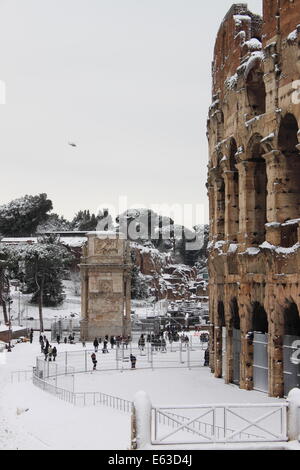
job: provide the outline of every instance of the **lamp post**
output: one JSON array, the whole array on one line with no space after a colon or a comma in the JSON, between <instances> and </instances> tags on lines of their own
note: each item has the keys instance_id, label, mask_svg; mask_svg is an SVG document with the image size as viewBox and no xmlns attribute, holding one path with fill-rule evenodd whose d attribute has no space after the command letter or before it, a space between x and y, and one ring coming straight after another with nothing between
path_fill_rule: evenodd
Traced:
<instances>
[{"instance_id":1,"label":"lamp post","mask_svg":"<svg viewBox=\"0 0 300 470\"><path fill-rule=\"evenodd\" d=\"M8 305L8 309L9 323L9 337L8 352L11 352L11 340L12 336L11 323L11 305L13 302L9 294L7 300Z\"/></svg>"}]
</instances>

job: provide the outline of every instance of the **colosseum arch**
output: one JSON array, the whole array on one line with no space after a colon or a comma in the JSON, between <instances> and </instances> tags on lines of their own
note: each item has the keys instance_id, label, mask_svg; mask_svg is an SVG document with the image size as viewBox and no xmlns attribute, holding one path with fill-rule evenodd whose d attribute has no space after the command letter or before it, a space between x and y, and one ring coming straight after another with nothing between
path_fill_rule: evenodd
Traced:
<instances>
[{"instance_id":1,"label":"colosseum arch","mask_svg":"<svg viewBox=\"0 0 300 470\"><path fill-rule=\"evenodd\" d=\"M229 376L231 382L237 385L241 384L240 383L240 367L241 345L241 329L240 322L239 305L237 299L233 298L230 303L230 308L231 318L230 325L232 328L232 336L231 340L232 342L231 346L232 354L232 369Z\"/></svg>"},{"instance_id":2,"label":"colosseum arch","mask_svg":"<svg viewBox=\"0 0 300 470\"><path fill-rule=\"evenodd\" d=\"M253 315L252 318L252 328L254 332L260 333L267 334L269 330L267 313L266 312L263 306L258 302L254 302L252 308Z\"/></svg>"},{"instance_id":3,"label":"colosseum arch","mask_svg":"<svg viewBox=\"0 0 300 470\"><path fill-rule=\"evenodd\" d=\"M248 160L251 165L248 169L248 175L249 179L247 191L248 192L247 196L249 199L249 213L248 217L252 217L252 233L250 235L254 245L263 243L265 239L266 230L265 226L267 222L267 171L266 162L263 156L265 152L261 142L262 139L260 135L256 134L250 139L248 147Z\"/></svg>"},{"instance_id":4,"label":"colosseum arch","mask_svg":"<svg viewBox=\"0 0 300 470\"><path fill-rule=\"evenodd\" d=\"M284 210L284 220L286 221L300 218L300 153L297 148L298 142L298 133L299 129L297 121L293 114L288 113L283 118L280 125L278 137L278 147L279 149L285 157L285 173L284 177L285 195L285 202L283 210Z\"/></svg>"},{"instance_id":5,"label":"colosseum arch","mask_svg":"<svg viewBox=\"0 0 300 470\"><path fill-rule=\"evenodd\" d=\"M259 57L251 63L252 65L246 72L246 88L248 99L249 105L252 112L255 116L263 114L266 112L266 90L264 81L263 76L264 76L263 65L261 60Z\"/></svg>"},{"instance_id":6,"label":"colosseum arch","mask_svg":"<svg viewBox=\"0 0 300 470\"><path fill-rule=\"evenodd\" d=\"M298 308L296 304L297 303L292 302L285 308L284 313L284 334L288 336L293 336L300 337L300 316Z\"/></svg>"},{"instance_id":7,"label":"colosseum arch","mask_svg":"<svg viewBox=\"0 0 300 470\"><path fill-rule=\"evenodd\" d=\"M268 392L269 386L269 358L268 354L269 344L269 335L268 337L269 328L268 317L263 305L259 302L252 302L252 319L253 341L253 387L255 390L259 390L263 392Z\"/></svg>"},{"instance_id":8,"label":"colosseum arch","mask_svg":"<svg viewBox=\"0 0 300 470\"><path fill-rule=\"evenodd\" d=\"M229 161L230 175L228 183L227 194L227 199L228 209L227 213L228 221L228 237L230 241L236 242L238 241L239 225L239 174L238 170L236 166L238 162L237 159L237 144L235 139L231 138L229 145Z\"/></svg>"}]
</instances>

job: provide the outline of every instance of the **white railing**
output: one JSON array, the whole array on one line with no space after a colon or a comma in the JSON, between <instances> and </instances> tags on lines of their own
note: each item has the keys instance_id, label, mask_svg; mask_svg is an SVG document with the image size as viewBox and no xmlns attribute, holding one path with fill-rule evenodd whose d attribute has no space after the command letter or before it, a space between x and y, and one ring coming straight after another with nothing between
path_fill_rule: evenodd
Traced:
<instances>
[{"instance_id":1,"label":"white railing","mask_svg":"<svg viewBox=\"0 0 300 470\"><path fill-rule=\"evenodd\" d=\"M232 443L283 442L288 440L287 423L287 415L288 403L273 404L221 405L205 405L176 408L172 407L158 408L152 408L152 445L164 445L216 443ZM172 431L166 429L166 424L170 425L170 421L172 424ZM192 438L188 438L190 433L194 434ZM177 413L181 410L181 415ZM175 415L173 411L177 411Z\"/></svg>"},{"instance_id":2,"label":"white railing","mask_svg":"<svg viewBox=\"0 0 300 470\"><path fill-rule=\"evenodd\" d=\"M49 383L49 381L41 379L35 375L33 375L33 384L38 387L44 391L49 393L53 395L62 400L72 404L76 406L105 406L120 411L127 413L131 413L133 402L117 397L99 392L76 392L65 389L61 387L57 387L56 383Z\"/></svg>"}]
</instances>

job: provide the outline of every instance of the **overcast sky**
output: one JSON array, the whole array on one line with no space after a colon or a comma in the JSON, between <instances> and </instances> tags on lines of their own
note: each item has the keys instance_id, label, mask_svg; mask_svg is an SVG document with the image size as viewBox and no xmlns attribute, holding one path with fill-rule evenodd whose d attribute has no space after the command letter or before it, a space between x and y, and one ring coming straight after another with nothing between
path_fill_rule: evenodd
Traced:
<instances>
[{"instance_id":1,"label":"overcast sky","mask_svg":"<svg viewBox=\"0 0 300 470\"><path fill-rule=\"evenodd\" d=\"M46 192L53 202L55 211L71 219L77 210L87 208L95 212L99 206L110 204L117 205L119 196L127 196L129 205L148 206L155 204L207 204L205 187L207 167L206 119L208 107L211 101L211 65L214 42L219 25L232 3L227 0L119 0L0 0L0 79L6 82L6 105L0 105L1 204L23 195ZM261 13L261 0L250 0L247 5L255 12ZM67 142L76 142L77 148L70 147Z\"/></svg>"}]
</instances>

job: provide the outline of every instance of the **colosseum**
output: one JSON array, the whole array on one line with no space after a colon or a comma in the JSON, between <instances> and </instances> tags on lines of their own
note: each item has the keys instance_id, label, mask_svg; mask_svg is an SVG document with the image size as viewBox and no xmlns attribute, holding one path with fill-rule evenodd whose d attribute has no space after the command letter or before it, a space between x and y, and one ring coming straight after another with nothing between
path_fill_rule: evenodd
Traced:
<instances>
[{"instance_id":1,"label":"colosseum","mask_svg":"<svg viewBox=\"0 0 300 470\"><path fill-rule=\"evenodd\" d=\"M210 241L209 250L211 338L210 351L210 366L216 377L238 385L243 389L263 391L274 397L284 397L291 388L300 386L299 346L300 332L300 143L300 0L263 0L263 18L252 13L245 4L234 4L224 19L217 34L212 69L212 104L209 110L208 129L209 152L208 189L210 205Z\"/></svg>"}]
</instances>

